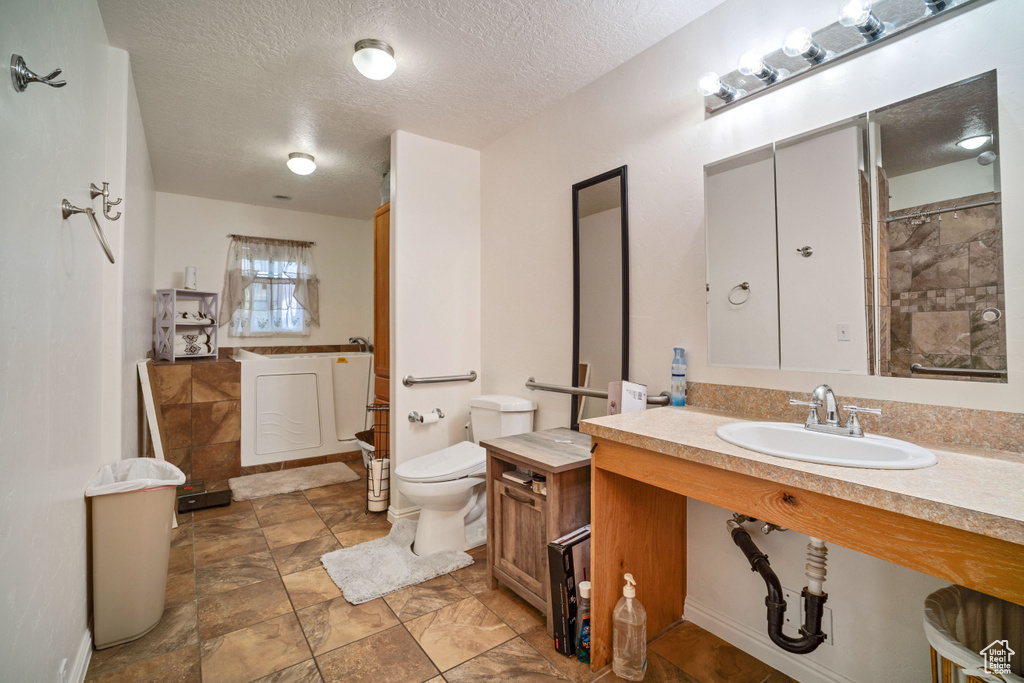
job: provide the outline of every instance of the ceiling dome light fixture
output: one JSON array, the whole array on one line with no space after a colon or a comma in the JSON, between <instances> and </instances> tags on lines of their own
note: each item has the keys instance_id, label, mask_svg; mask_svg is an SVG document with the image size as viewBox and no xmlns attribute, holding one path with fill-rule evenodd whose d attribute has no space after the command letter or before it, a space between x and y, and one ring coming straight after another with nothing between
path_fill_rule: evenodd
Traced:
<instances>
[{"instance_id":1,"label":"ceiling dome light fixture","mask_svg":"<svg viewBox=\"0 0 1024 683\"><path fill-rule=\"evenodd\" d=\"M985 144L991 139L991 135L983 135L977 136L969 137L959 141L956 145L968 150L973 150L979 148Z\"/></svg>"},{"instance_id":2,"label":"ceiling dome light fixture","mask_svg":"<svg viewBox=\"0 0 1024 683\"><path fill-rule=\"evenodd\" d=\"M871 0L845 0L841 6L838 20L841 25L847 27L856 27L866 42L873 42L885 32L886 27L873 12Z\"/></svg>"},{"instance_id":3,"label":"ceiling dome light fixture","mask_svg":"<svg viewBox=\"0 0 1024 683\"><path fill-rule=\"evenodd\" d=\"M310 175L316 168L313 156L308 154L293 152L288 155L287 166L293 172L299 175Z\"/></svg>"},{"instance_id":4,"label":"ceiling dome light fixture","mask_svg":"<svg viewBox=\"0 0 1024 683\"><path fill-rule=\"evenodd\" d=\"M355 44L355 52L352 59L355 66L360 73L371 80L382 80L388 78L396 69L397 65L392 47L383 41L375 39L362 39Z\"/></svg>"}]
</instances>

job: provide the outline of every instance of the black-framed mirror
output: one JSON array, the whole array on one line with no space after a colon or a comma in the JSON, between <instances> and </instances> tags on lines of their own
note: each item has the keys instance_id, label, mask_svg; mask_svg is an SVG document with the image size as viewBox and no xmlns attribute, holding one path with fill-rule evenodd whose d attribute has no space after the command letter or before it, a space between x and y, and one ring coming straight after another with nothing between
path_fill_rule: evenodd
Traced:
<instances>
[{"instance_id":1,"label":"black-framed mirror","mask_svg":"<svg viewBox=\"0 0 1024 683\"><path fill-rule=\"evenodd\" d=\"M606 391L609 381L628 380L629 340L629 297L627 167L621 166L573 185L573 246L574 298L572 386ZM572 395L570 427L577 430L580 420L607 414L605 399Z\"/></svg>"}]
</instances>

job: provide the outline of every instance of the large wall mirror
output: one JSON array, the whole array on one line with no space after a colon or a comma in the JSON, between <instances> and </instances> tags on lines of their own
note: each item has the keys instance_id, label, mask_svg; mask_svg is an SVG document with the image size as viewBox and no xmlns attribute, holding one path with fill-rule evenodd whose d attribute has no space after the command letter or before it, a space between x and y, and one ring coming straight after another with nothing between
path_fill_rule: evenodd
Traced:
<instances>
[{"instance_id":1,"label":"large wall mirror","mask_svg":"<svg viewBox=\"0 0 1024 683\"><path fill-rule=\"evenodd\" d=\"M609 382L628 379L628 305L628 222L626 165L573 185L574 287L574 309L572 386L606 390ZM572 395L570 427L577 429L579 420L606 415L606 402L602 399Z\"/></svg>"},{"instance_id":2,"label":"large wall mirror","mask_svg":"<svg viewBox=\"0 0 1024 683\"><path fill-rule=\"evenodd\" d=\"M1006 350L999 149L996 73L992 71L878 110L870 115L872 131L877 135L876 158L879 213L878 242L881 326L880 374L888 376L1006 382Z\"/></svg>"},{"instance_id":3,"label":"large wall mirror","mask_svg":"<svg viewBox=\"0 0 1024 683\"><path fill-rule=\"evenodd\" d=\"M979 381L1006 381L1006 347L1000 199L996 74L992 71L821 129L705 166L709 365Z\"/></svg>"}]
</instances>

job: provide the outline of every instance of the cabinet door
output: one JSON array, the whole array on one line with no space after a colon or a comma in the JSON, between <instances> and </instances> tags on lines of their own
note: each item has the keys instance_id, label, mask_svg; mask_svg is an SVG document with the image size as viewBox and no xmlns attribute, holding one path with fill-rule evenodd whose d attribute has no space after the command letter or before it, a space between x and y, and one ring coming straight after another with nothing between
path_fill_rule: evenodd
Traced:
<instances>
[{"instance_id":1,"label":"cabinet door","mask_svg":"<svg viewBox=\"0 0 1024 683\"><path fill-rule=\"evenodd\" d=\"M513 484L495 481L493 499L495 519L495 566L539 597L546 600L546 590L548 569L546 556L547 550L547 541L545 537L546 519L546 501L543 497Z\"/></svg>"},{"instance_id":2,"label":"cabinet door","mask_svg":"<svg viewBox=\"0 0 1024 683\"><path fill-rule=\"evenodd\" d=\"M385 204L375 212L374 223L374 323L373 327L374 357L374 391L376 402L385 403L389 402L390 374L390 225L390 204Z\"/></svg>"}]
</instances>

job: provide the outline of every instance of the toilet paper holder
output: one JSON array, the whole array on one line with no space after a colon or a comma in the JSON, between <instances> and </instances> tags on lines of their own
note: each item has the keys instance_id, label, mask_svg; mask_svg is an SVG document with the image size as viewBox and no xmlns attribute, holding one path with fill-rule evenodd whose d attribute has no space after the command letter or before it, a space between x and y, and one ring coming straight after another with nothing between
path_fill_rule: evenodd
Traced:
<instances>
[{"instance_id":1,"label":"toilet paper holder","mask_svg":"<svg viewBox=\"0 0 1024 683\"><path fill-rule=\"evenodd\" d=\"M412 423L417 423L415 422L424 423L424 416L420 414L416 411L411 411L408 416L408 420ZM434 408L431 412L437 415L438 420L445 417L443 413L440 408Z\"/></svg>"}]
</instances>

